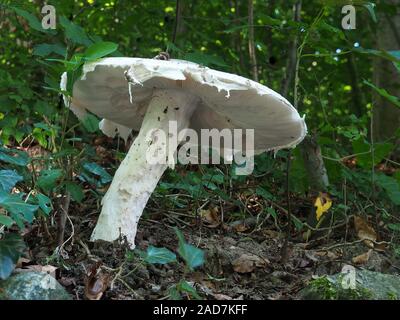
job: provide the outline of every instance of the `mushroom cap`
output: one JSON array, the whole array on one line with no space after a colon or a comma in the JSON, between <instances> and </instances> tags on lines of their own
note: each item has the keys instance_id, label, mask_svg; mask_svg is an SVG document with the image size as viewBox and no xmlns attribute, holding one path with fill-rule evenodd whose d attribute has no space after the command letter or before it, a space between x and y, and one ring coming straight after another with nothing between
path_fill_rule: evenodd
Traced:
<instances>
[{"instance_id":1,"label":"mushroom cap","mask_svg":"<svg viewBox=\"0 0 400 320\"><path fill-rule=\"evenodd\" d=\"M104 119L99 126L105 134L113 136L117 132L126 136L130 129L139 130L150 101L156 89L169 90L183 90L187 93L198 97L198 103L190 121L190 128L197 130L204 129L254 129L254 150L255 154L270 150L275 150L295 146L303 140L307 131L305 122L294 107L282 96L265 86L243 77L211 69L192 62L173 59L167 61L161 60L138 58L116 58L112 57L85 64L81 78L75 82L69 106L80 119L89 111ZM66 87L66 74L64 74L61 83L62 88ZM128 85L127 77L134 82Z\"/></svg>"}]
</instances>

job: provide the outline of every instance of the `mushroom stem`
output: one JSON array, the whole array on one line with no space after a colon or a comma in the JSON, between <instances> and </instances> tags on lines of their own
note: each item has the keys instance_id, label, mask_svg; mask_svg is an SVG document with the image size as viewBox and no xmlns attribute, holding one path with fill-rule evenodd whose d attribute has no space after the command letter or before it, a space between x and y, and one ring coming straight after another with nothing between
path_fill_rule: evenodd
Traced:
<instances>
[{"instance_id":1,"label":"mushroom stem","mask_svg":"<svg viewBox=\"0 0 400 320\"><path fill-rule=\"evenodd\" d=\"M164 141L173 141L169 127L171 121L176 121L178 132L187 127L192 114L196 105L196 97L187 94L182 91L166 90L157 90L150 102L139 133L125 158L118 169L108 190L102 201L102 209L96 226L91 237L92 241L99 240L114 241L121 236L126 238L130 247L134 248L138 221L148 200L168 165L175 165L170 156L168 162L164 161L157 163L152 162L150 153L159 150L154 148L154 144L160 146L161 134L165 137ZM164 153L170 155L176 152L177 144L162 143ZM178 137L173 137L179 144Z\"/></svg>"}]
</instances>

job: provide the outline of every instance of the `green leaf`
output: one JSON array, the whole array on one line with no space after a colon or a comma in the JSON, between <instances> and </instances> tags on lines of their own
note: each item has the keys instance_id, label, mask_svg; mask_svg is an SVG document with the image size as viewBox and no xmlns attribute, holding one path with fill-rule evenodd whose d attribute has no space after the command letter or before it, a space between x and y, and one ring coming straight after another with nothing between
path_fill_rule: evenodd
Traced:
<instances>
[{"instance_id":1,"label":"green leaf","mask_svg":"<svg viewBox=\"0 0 400 320\"><path fill-rule=\"evenodd\" d=\"M9 217L2 214L0 214L0 224L2 224L6 226L6 227L10 227L14 224L14 220Z\"/></svg>"},{"instance_id":2,"label":"green leaf","mask_svg":"<svg viewBox=\"0 0 400 320\"><path fill-rule=\"evenodd\" d=\"M400 62L400 50L385 51L385 50L366 49L362 48L354 48L353 51L364 54L368 54L376 56L389 60L393 62Z\"/></svg>"},{"instance_id":3,"label":"green leaf","mask_svg":"<svg viewBox=\"0 0 400 320\"><path fill-rule=\"evenodd\" d=\"M10 192L13 187L19 182L23 180L23 177L18 174L15 170L0 170L0 190L8 192Z\"/></svg>"},{"instance_id":4,"label":"green leaf","mask_svg":"<svg viewBox=\"0 0 400 320\"><path fill-rule=\"evenodd\" d=\"M21 16L27 20L29 24L30 27L35 30L42 32L47 32L47 30L42 28L42 25L38 18L29 12L15 7L9 7L12 9L20 16Z\"/></svg>"},{"instance_id":5,"label":"green leaf","mask_svg":"<svg viewBox=\"0 0 400 320\"><path fill-rule=\"evenodd\" d=\"M148 247L144 257L144 261L151 264L165 264L173 262L176 262L176 255L172 252L166 248L159 248L151 246L149 247Z\"/></svg>"},{"instance_id":6,"label":"green leaf","mask_svg":"<svg viewBox=\"0 0 400 320\"><path fill-rule=\"evenodd\" d=\"M88 132L93 133L97 132L99 129L99 121L97 117L91 114L87 114L83 120L82 119L82 123L85 128Z\"/></svg>"},{"instance_id":7,"label":"green leaf","mask_svg":"<svg viewBox=\"0 0 400 320\"><path fill-rule=\"evenodd\" d=\"M41 188L44 192L49 192L55 188L57 183L57 180L63 175L63 171L60 169L52 169L50 170L45 170L41 171L40 175L37 181L37 186Z\"/></svg>"},{"instance_id":8,"label":"green leaf","mask_svg":"<svg viewBox=\"0 0 400 320\"><path fill-rule=\"evenodd\" d=\"M356 155L357 153L357 164L361 167L367 169L372 169L373 164L378 164L394 149L394 145L390 143L374 143L374 158L372 158L371 145L363 138L361 138L352 142L353 150Z\"/></svg>"},{"instance_id":9,"label":"green leaf","mask_svg":"<svg viewBox=\"0 0 400 320\"><path fill-rule=\"evenodd\" d=\"M256 194L262 197L267 200L271 200L273 199L273 195L265 189L263 187L259 186L256 190Z\"/></svg>"},{"instance_id":10,"label":"green leaf","mask_svg":"<svg viewBox=\"0 0 400 320\"><path fill-rule=\"evenodd\" d=\"M400 62L393 62L393 63L395 67L398 71L400 74Z\"/></svg>"},{"instance_id":11,"label":"green leaf","mask_svg":"<svg viewBox=\"0 0 400 320\"><path fill-rule=\"evenodd\" d=\"M34 213L36 212L39 207L38 206L27 203L21 199L22 195L13 194L9 194L3 191L0 191L0 207L2 207L8 211L13 219L18 223L21 228L21 218L25 220L30 223L32 223L34 217Z\"/></svg>"},{"instance_id":12,"label":"green leaf","mask_svg":"<svg viewBox=\"0 0 400 320\"><path fill-rule=\"evenodd\" d=\"M180 294L176 285L172 286L169 290L169 295L171 300L182 300L182 298Z\"/></svg>"},{"instance_id":13,"label":"green leaf","mask_svg":"<svg viewBox=\"0 0 400 320\"><path fill-rule=\"evenodd\" d=\"M13 149L9 149L2 147L0 147L0 161L1 161L19 166L25 166L28 164L29 160L27 153L22 151Z\"/></svg>"},{"instance_id":14,"label":"green leaf","mask_svg":"<svg viewBox=\"0 0 400 320\"><path fill-rule=\"evenodd\" d=\"M33 54L38 56L45 57L53 53L57 54L63 57L65 57L66 52L66 48L63 46L59 44L51 44L43 43L45 44L40 44L35 46L33 50Z\"/></svg>"},{"instance_id":15,"label":"green leaf","mask_svg":"<svg viewBox=\"0 0 400 320\"><path fill-rule=\"evenodd\" d=\"M48 216L52 210L52 202L50 198L40 193L36 195L40 209Z\"/></svg>"},{"instance_id":16,"label":"green leaf","mask_svg":"<svg viewBox=\"0 0 400 320\"><path fill-rule=\"evenodd\" d=\"M197 292L195 288L186 281L184 280L182 280L178 283L177 288L179 291L187 293L196 299L201 300L201 298Z\"/></svg>"},{"instance_id":17,"label":"green leaf","mask_svg":"<svg viewBox=\"0 0 400 320\"><path fill-rule=\"evenodd\" d=\"M304 225L298 218L293 215L292 216L292 221L294 224L297 231L301 231L303 229Z\"/></svg>"},{"instance_id":18,"label":"green leaf","mask_svg":"<svg viewBox=\"0 0 400 320\"><path fill-rule=\"evenodd\" d=\"M390 223L386 226L393 231L400 232L400 224L396 224Z\"/></svg>"},{"instance_id":19,"label":"green leaf","mask_svg":"<svg viewBox=\"0 0 400 320\"><path fill-rule=\"evenodd\" d=\"M376 24L377 22L377 17L375 11L375 9L376 5L374 3L370 2L363 4L363 7L365 7L369 13L372 19Z\"/></svg>"},{"instance_id":20,"label":"green leaf","mask_svg":"<svg viewBox=\"0 0 400 320\"><path fill-rule=\"evenodd\" d=\"M116 43L110 42L99 42L92 45L85 51L84 55L87 59L92 60L98 59L108 55L114 52L118 49L118 45Z\"/></svg>"},{"instance_id":21,"label":"green leaf","mask_svg":"<svg viewBox=\"0 0 400 320\"><path fill-rule=\"evenodd\" d=\"M90 163L85 163L82 167L91 173L101 177L101 182L104 184L112 181L112 176L103 168L96 163L92 162Z\"/></svg>"},{"instance_id":22,"label":"green leaf","mask_svg":"<svg viewBox=\"0 0 400 320\"><path fill-rule=\"evenodd\" d=\"M65 36L74 43L83 45L88 46L90 46L93 42L89 38L83 28L75 24L69 20L64 16L61 16L59 20L60 24L64 28L65 32Z\"/></svg>"},{"instance_id":23,"label":"green leaf","mask_svg":"<svg viewBox=\"0 0 400 320\"><path fill-rule=\"evenodd\" d=\"M185 261L187 266L191 270L204 264L205 259L204 258L204 251L194 246L187 243L186 242L183 235L181 231L175 227L174 229L177 235L179 241L179 245L178 252Z\"/></svg>"},{"instance_id":24,"label":"green leaf","mask_svg":"<svg viewBox=\"0 0 400 320\"><path fill-rule=\"evenodd\" d=\"M400 108L400 98L399 98L388 93L385 89L376 87L376 86L369 82L365 80L362 82L372 88L383 97L390 101L392 103L396 106Z\"/></svg>"},{"instance_id":25,"label":"green leaf","mask_svg":"<svg viewBox=\"0 0 400 320\"><path fill-rule=\"evenodd\" d=\"M22 254L25 248L25 244L22 238L18 235L9 233L10 234L6 234L2 240L0 240L0 279L4 280L10 276L15 267L15 265Z\"/></svg>"},{"instance_id":26,"label":"green leaf","mask_svg":"<svg viewBox=\"0 0 400 320\"><path fill-rule=\"evenodd\" d=\"M84 197L84 194L81 186L73 182L66 182L65 185L66 185L66 189L71 195L72 199L78 202L80 204Z\"/></svg>"},{"instance_id":27,"label":"green leaf","mask_svg":"<svg viewBox=\"0 0 400 320\"><path fill-rule=\"evenodd\" d=\"M400 185L396 179L392 177L387 176L383 174L377 174L376 177L376 181L378 185L385 190L388 196L395 205L400 205Z\"/></svg>"}]
</instances>

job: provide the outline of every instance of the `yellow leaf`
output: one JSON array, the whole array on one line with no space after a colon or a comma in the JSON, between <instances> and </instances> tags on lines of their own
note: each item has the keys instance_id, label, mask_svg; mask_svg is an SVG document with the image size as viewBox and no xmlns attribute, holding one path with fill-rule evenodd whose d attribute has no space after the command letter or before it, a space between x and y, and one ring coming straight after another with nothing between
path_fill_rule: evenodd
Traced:
<instances>
[{"instance_id":1,"label":"yellow leaf","mask_svg":"<svg viewBox=\"0 0 400 320\"><path fill-rule=\"evenodd\" d=\"M316 212L316 217L317 221L319 221L323 214L329 210L332 205L332 201L327 194L323 193L319 193L321 194L316 198L314 205L317 209Z\"/></svg>"}]
</instances>

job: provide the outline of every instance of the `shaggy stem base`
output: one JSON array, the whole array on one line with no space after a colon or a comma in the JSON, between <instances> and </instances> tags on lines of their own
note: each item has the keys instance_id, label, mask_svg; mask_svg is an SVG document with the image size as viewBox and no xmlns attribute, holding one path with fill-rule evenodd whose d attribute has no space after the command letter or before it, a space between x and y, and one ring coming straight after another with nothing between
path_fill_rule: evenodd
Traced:
<instances>
[{"instance_id":1,"label":"shaggy stem base","mask_svg":"<svg viewBox=\"0 0 400 320\"><path fill-rule=\"evenodd\" d=\"M118 169L108 190L102 201L102 209L96 226L91 237L92 241L98 240L113 241L121 236L127 240L130 247L134 248L138 222L148 200L168 165L174 165L173 159L169 156L168 163L164 160L154 164L154 153L166 154L170 155L176 151L177 145L165 143L161 144L159 140L161 136L170 138L169 125L171 121L176 121L178 132L188 126L195 104L195 97L186 94L181 91L168 90L159 90L154 93L150 102L139 133L125 158Z\"/></svg>"}]
</instances>

